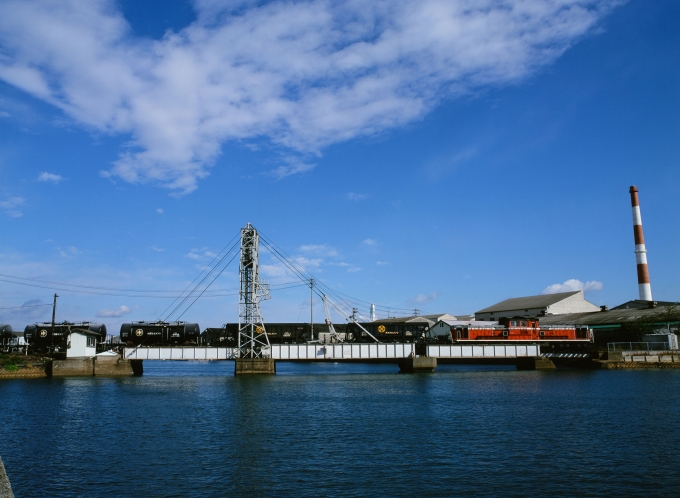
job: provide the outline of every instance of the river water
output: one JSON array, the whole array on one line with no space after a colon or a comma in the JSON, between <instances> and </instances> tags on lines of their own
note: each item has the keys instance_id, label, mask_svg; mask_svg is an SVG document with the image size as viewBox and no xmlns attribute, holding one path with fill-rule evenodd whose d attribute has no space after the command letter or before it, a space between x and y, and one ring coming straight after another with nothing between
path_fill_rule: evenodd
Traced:
<instances>
[{"instance_id":1,"label":"river water","mask_svg":"<svg viewBox=\"0 0 680 498\"><path fill-rule=\"evenodd\" d=\"M0 381L0 453L17 497L104 496L416 496L680 496L680 428L680 370L602 371L517 371L512 367L440 365L434 374L398 375L396 365L299 364L277 363L278 375L234 378L232 362L146 362L144 376L129 378L79 378Z\"/></svg>"}]
</instances>

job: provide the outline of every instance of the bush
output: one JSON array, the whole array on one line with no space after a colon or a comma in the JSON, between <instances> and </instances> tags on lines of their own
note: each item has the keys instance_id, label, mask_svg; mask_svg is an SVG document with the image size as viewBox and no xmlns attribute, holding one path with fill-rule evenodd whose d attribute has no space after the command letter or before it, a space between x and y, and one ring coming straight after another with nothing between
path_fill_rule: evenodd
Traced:
<instances>
[{"instance_id":1,"label":"bush","mask_svg":"<svg viewBox=\"0 0 680 498\"><path fill-rule=\"evenodd\" d=\"M9 364L5 365L5 370L8 371L14 371L18 370L18 366L15 364Z\"/></svg>"}]
</instances>

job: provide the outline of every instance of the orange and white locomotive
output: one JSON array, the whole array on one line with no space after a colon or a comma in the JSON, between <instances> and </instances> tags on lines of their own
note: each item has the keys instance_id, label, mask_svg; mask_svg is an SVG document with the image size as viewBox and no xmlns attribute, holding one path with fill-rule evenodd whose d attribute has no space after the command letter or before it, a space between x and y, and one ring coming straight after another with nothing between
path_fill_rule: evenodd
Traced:
<instances>
[{"instance_id":1,"label":"orange and white locomotive","mask_svg":"<svg viewBox=\"0 0 680 498\"><path fill-rule=\"evenodd\" d=\"M478 324L471 322L464 324L452 324L450 330L452 343L488 341L489 342L546 342L550 341L587 342L591 341L591 330L586 326L562 325L540 325L537 319L521 317L501 318L497 324Z\"/></svg>"}]
</instances>

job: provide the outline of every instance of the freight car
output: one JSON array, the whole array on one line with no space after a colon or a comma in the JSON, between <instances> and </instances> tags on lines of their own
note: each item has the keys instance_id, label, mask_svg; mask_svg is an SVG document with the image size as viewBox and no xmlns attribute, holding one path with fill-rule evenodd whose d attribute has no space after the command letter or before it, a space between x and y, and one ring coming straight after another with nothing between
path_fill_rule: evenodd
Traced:
<instances>
[{"instance_id":1,"label":"freight car","mask_svg":"<svg viewBox=\"0 0 680 498\"><path fill-rule=\"evenodd\" d=\"M451 342L457 343L474 342L510 342L590 342L592 337L590 329L586 326L562 325L540 325L537 319L521 317L513 317L511 318L502 318L496 325L471 323L465 324L455 324L450 326Z\"/></svg>"},{"instance_id":2,"label":"freight car","mask_svg":"<svg viewBox=\"0 0 680 498\"><path fill-rule=\"evenodd\" d=\"M179 322L166 322L160 321L150 322L140 321L138 322L125 323L121 325L120 334L120 338L123 343L130 345L141 346L182 345L199 345L201 336L199 324L177 321Z\"/></svg>"},{"instance_id":3,"label":"freight car","mask_svg":"<svg viewBox=\"0 0 680 498\"><path fill-rule=\"evenodd\" d=\"M270 344L298 344L307 342L311 339L310 328L310 323L265 323L265 330ZM226 335L233 344L237 346L238 340L239 324L235 323L225 324L226 331ZM318 332L320 325L315 324L315 332Z\"/></svg>"},{"instance_id":4,"label":"freight car","mask_svg":"<svg viewBox=\"0 0 680 498\"><path fill-rule=\"evenodd\" d=\"M14 345L15 341L14 333L11 325L5 324L0 324L0 352L10 352Z\"/></svg>"},{"instance_id":5,"label":"freight car","mask_svg":"<svg viewBox=\"0 0 680 498\"><path fill-rule=\"evenodd\" d=\"M83 330L99 335L98 342L103 342L106 337L106 325L88 322L81 322L75 323L65 321L61 323L55 323L53 327L51 322L38 323L27 325L24 331L24 338L28 346L29 353L42 354L59 352L64 353L67 348L68 337L71 332L77 330Z\"/></svg>"},{"instance_id":6,"label":"freight car","mask_svg":"<svg viewBox=\"0 0 680 498\"><path fill-rule=\"evenodd\" d=\"M429 322L425 321L410 323L403 321L396 322L392 321L376 321L368 323L360 323L362 327L381 343L410 343L417 342L429 329ZM354 323L350 323L346 325L346 342L350 342L371 343L375 342L371 336L362 330Z\"/></svg>"},{"instance_id":7,"label":"freight car","mask_svg":"<svg viewBox=\"0 0 680 498\"><path fill-rule=\"evenodd\" d=\"M312 336L309 323L265 323L265 330L270 344L300 344L305 343L311 340ZM239 324L235 323L230 323L218 328L206 328L202 335L202 343L207 346L216 346L237 347L238 343ZM314 323L314 339L317 340L320 334L328 334L329 330L328 324ZM335 331L341 334L345 332L345 325L335 325Z\"/></svg>"}]
</instances>

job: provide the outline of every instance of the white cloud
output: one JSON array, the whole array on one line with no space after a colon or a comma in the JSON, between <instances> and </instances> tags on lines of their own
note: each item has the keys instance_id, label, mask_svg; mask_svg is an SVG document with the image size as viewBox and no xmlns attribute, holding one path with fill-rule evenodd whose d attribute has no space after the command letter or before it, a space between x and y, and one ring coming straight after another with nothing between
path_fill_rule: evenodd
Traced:
<instances>
[{"instance_id":1,"label":"white cloud","mask_svg":"<svg viewBox=\"0 0 680 498\"><path fill-rule=\"evenodd\" d=\"M118 318L128 314L132 311L128 306L123 305L116 309L102 309L96 312L96 316L102 318Z\"/></svg>"},{"instance_id":2,"label":"white cloud","mask_svg":"<svg viewBox=\"0 0 680 498\"><path fill-rule=\"evenodd\" d=\"M433 292L429 294L419 294L415 297L409 300L411 304L426 304L431 302L435 300L439 296L439 292Z\"/></svg>"},{"instance_id":3,"label":"white cloud","mask_svg":"<svg viewBox=\"0 0 680 498\"><path fill-rule=\"evenodd\" d=\"M11 114L5 111L0 111L0 117L6 118L11 116Z\"/></svg>"},{"instance_id":4,"label":"white cloud","mask_svg":"<svg viewBox=\"0 0 680 498\"><path fill-rule=\"evenodd\" d=\"M17 209L25 204L25 199L21 197L10 197L3 201L0 201L0 208L4 210L5 214L13 218L17 218L23 216L23 212L21 210Z\"/></svg>"},{"instance_id":5,"label":"white cloud","mask_svg":"<svg viewBox=\"0 0 680 498\"><path fill-rule=\"evenodd\" d=\"M378 261L377 260L376 265L381 266L389 265L389 263L387 262L382 261Z\"/></svg>"},{"instance_id":6,"label":"white cloud","mask_svg":"<svg viewBox=\"0 0 680 498\"><path fill-rule=\"evenodd\" d=\"M600 290L603 288L603 284L598 281L589 281L585 282L575 279L570 279L561 284L553 284L547 287L543 290L542 294L549 294L582 290L585 292Z\"/></svg>"},{"instance_id":7,"label":"white cloud","mask_svg":"<svg viewBox=\"0 0 680 498\"><path fill-rule=\"evenodd\" d=\"M150 249L156 252L164 252L165 250L164 248L160 248L156 246L152 246Z\"/></svg>"},{"instance_id":8,"label":"white cloud","mask_svg":"<svg viewBox=\"0 0 680 498\"><path fill-rule=\"evenodd\" d=\"M347 200L358 202L359 201L365 200L368 196L365 194L360 194L352 192L348 192L345 196Z\"/></svg>"},{"instance_id":9,"label":"white cloud","mask_svg":"<svg viewBox=\"0 0 680 498\"><path fill-rule=\"evenodd\" d=\"M364 245L374 247L372 246L377 246L377 244L378 244L376 240L369 238L367 238L362 242Z\"/></svg>"},{"instance_id":10,"label":"white cloud","mask_svg":"<svg viewBox=\"0 0 680 498\"><path fill-rule=\"evenodd\" d=\"M129 182L158 184L186 194L196 188L198 180L207 176L225 141L247 142L262 139L304 157L334 143L389 130L421 118L442 99L451 98L485 87L516 82L555 60L583 35L588 34L619 0L396 0L392 2L328 1L217 2L210 0L194 0L198 20L178 32L167 31L161 40L136 38L113 0L5 0L0 3L0 79L56 107L77 123L95 130L133 137L128 147L104 175L117 176ZM278 178L311 170L313 165L297 158L269 173Z\"/></svg>"},{"instance_id":11,"label":"white cloud","mask_svg":"<svg viewBox=\"0 0 680 498\"><path fill-rule=\"evenodd\" d=\"M164 210L161 208L157 208L156 211L159 214L164 214Z\"/></svg>"},{"instance_id":12,"label":"white cloud","mask_svg":"<svg viewBox=\"0 0 680 498\"><path fill-rule=\"evenodd\" d=\"M60 183L64 179L61 175L49 173L47 172L43 172L38 176L37 181L46 182L48 182L56 184Z\"/></svg>"}]
</instances>

